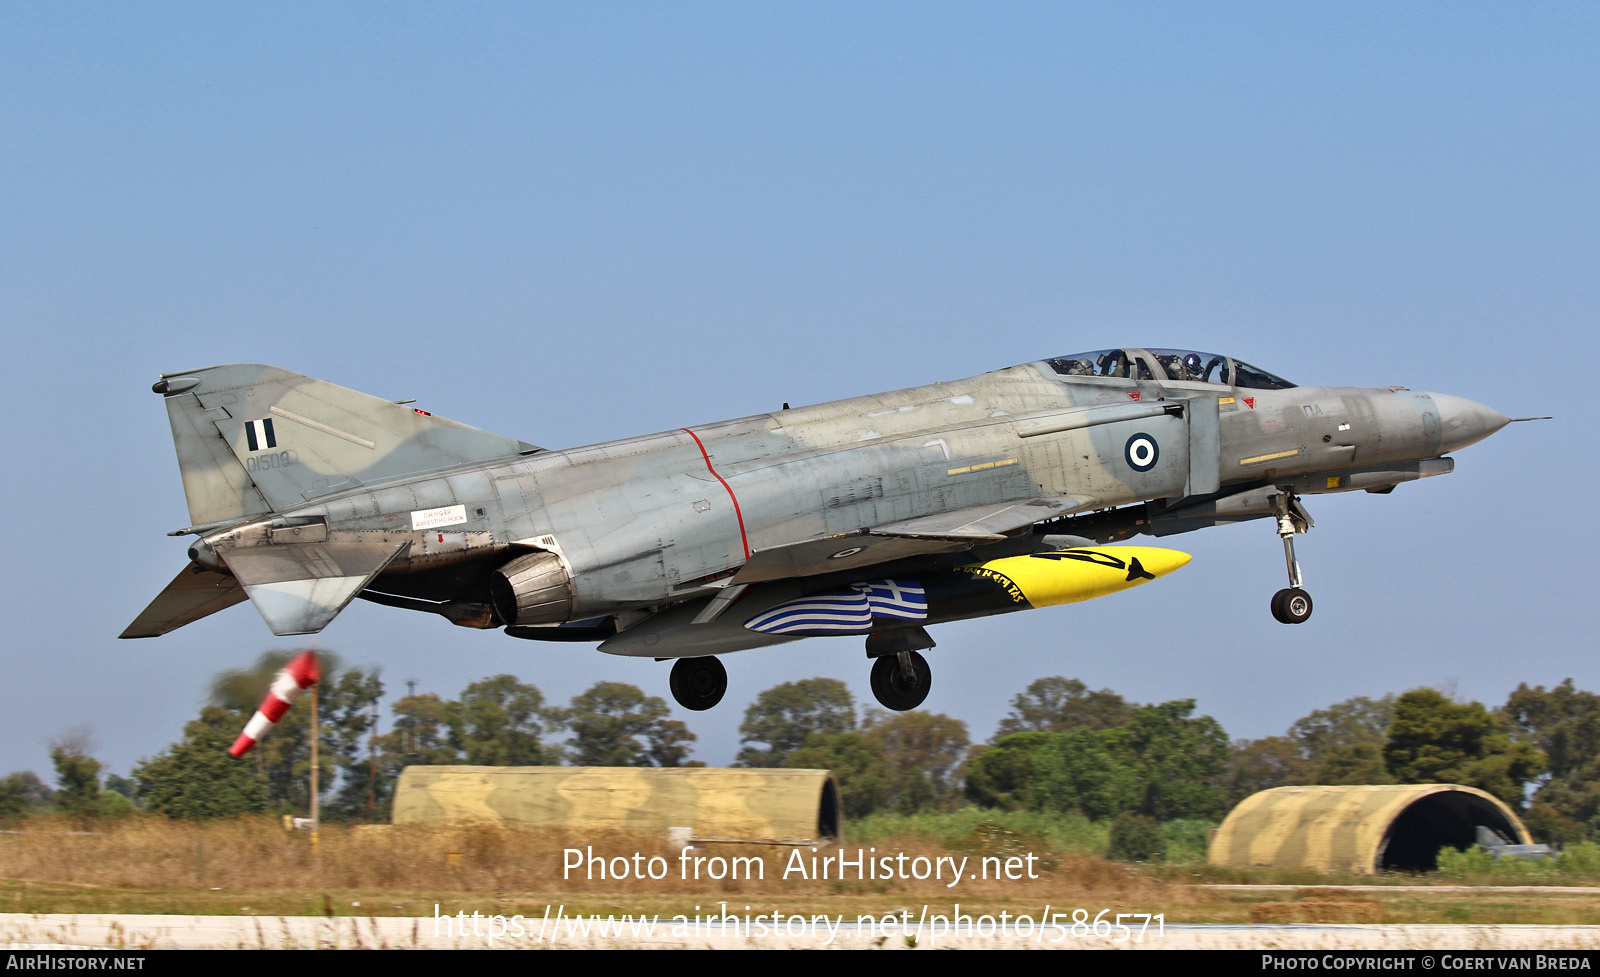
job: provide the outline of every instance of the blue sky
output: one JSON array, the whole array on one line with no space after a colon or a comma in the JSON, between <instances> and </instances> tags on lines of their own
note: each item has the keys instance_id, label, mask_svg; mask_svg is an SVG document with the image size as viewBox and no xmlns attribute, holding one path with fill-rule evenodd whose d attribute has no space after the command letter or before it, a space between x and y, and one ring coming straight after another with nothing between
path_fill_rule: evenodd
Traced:
<instances>
[{"instance_id":1,"label":"blue sky","mask_svg":"<svg viewBox=\"0 0 1600 977\"><path fill-rule=\"evenodd\" d=\"M162 535L188 521L163 410L148 388L159 372L232 361L270 362L544 446L563 447L965 375L1077 350L1147 344L1225 351L1304 384L1403 385L1480 399L1510 415L1555 414L1459 452L1457 473L1377 495L1310 499L1319 526L1299 545L1317 616L1294 630L1271 621L1266 602L1283 578L1279 542L1264 522L1175 538L1195 563L1150 587L1090 604L937 628L931 708L965 719L983 740L1034 677L1065 674L1145 702L1192 696L1235 737L1271 736L1305 713L1345 698L1442 684L1494 706L1519 682L1600 688L1590 614L1597 442L1589 408L1600 301L1600 8L1592 4L58 4L0 6L0 319L8 352L3 630L8 681L0 684L0 771L48 768L48 741L80 728L117 773L167 746L196 711L212 675L285 645L243 606L157 640L114 638L183 563L185 543ZM629 681L666 698L666 667L454 628L440 620L358 603L317 644L448 698L477 678L510 671L561 703L600 679ZM780 680L833 675L870 702L859 643L829 638L729 657L730 696L715 712L686 717L708 764L732 759L743 705Z\"/></svg>"}]
</instances>

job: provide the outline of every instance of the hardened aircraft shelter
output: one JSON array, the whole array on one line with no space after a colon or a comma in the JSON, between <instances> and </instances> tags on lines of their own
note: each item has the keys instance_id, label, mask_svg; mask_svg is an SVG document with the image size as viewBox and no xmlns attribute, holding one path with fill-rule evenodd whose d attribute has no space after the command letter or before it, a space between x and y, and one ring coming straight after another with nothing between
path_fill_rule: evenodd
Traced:
<instances>
[{"instance_id":1,"label":"hardened aircraft shelter","mask_svg":"<svg viewBox=\"0 0 1600 977\"><path fill-rule=\"evenodd\" d=\"M839 837L841 826L838 787L827 770L690 768L414 766L405 769L397 786L393 809L393 823L439 825L485 822L521 827L578 830L616 830L644 834L662 834L675 827L688 827L694 837L704 839L814 839Z\"/></svg>"},{"instance_id":2,"label":"hardened aircraft shelter","mask_svg":"<svg viewBox=\"0 0 1600 977\"><path fill-rule=\"evenodd\" d=\"M1367 874L1389 871L1419 871L1435 869L1438 851L1446 845L1463 850L1475 842L1479 825L1514 843L1527 844L1532 841L1524 825L1506 804L1480 789L1457 785L1417 785L1297 786L1262 791L1247 798L1228 814L1211 842L1208 860L1211 865L1299 868Z\"/></svg>"}]
</instances>

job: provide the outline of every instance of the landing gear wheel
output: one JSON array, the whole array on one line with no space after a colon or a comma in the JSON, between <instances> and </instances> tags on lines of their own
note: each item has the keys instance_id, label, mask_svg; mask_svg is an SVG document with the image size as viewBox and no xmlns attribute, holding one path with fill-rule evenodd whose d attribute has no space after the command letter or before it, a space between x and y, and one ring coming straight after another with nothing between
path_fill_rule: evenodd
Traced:
<instances>
[{"instance_id":1,"label":"landing gear wheel","mask_svg":"<svg viewBox=\"0 0 1600 977\"><path fill-rule=\"evenodd\" d=\"M907 651L902 653L887 655L875 659L871 671L871 688L876 699L886 708L896 711L906 711L917 708L926 699L931 687L931 671L925 659L917 651Z\"/></svg>"},{"instance_id":2,"label":"landing gear wheel","mask_svg":"<svg viewBox=\"0 0 1600 977\"><path fill-rule=\"evenodd\" d=\"M693 711L704 711L718 705L727 690L727 676L725 668L716 657L679 658L672 667L670 678L670 689L675 700L686 709Z\"/></svg>"},{"instance_id":3,"label":"landing gear wheel","mask_svg":"<svg viewBox=\"0 0 1600 977\"><path fill-rule=\"evenodd\" d=\"M1295 554L1293 536L1310 530L1313 524L1309 513L1301 506L1297 497L1291 495L1280 485L1278 493L1270 498L1278 526L1277 530L1284 548L1289 587L1277 592L1272 599L1271 608L1274 619L1285 624L1300 624L1310 618L1312 611L1312 600L1303 587L1301 572Z\"/></svg>"},{"instance_id":4,"label":"landing gear wheel","mask_svg":"<svg viewBox=\"0 0 1600 977\"><path fill-rule=\"evenodd\" d=\"M1304 590L1297 588L1287 588L1277 592L1271 601L1272 614L1280 623L1289 624L1303 623L1311 616L1313 604L1310 595Z\"/></svg>"}]
</instances>

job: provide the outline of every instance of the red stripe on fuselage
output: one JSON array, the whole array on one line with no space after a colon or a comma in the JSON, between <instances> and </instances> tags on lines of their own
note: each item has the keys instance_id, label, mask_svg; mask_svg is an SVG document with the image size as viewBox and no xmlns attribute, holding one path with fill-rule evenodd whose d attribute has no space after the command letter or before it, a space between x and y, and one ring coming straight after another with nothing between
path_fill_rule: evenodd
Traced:
<instances>
[{"instance_id":1,"label":"red stripe on fuselage","mask_svg":"<svg viewBox=\"0 0 1600 977\"><path fill-rule=\"evenodd\" d=\"M706 464L708 471L720 482L727 492L734 507L739 528L745 559L749 560L750 552L745 527L739 502L733 490L726 480L714 469L706 449L701 440L691 429L684 428L685 433L689 434L698 447Z\"/></svg>"}]
</instances>

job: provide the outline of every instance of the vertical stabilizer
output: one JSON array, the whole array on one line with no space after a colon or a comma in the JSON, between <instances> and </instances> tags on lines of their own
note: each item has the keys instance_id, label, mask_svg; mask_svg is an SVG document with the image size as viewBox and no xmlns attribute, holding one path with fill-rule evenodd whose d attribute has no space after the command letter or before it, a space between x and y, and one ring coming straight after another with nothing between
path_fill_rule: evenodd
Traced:
<instances>
[{"instance_id":1,"label":"vertical stabilizer","mask_svg":"<svg viewBox=\"0 0 1600 977\"><path fill-rule=\"evenodd\" d=\"M270 366L236 364L163 375L153 389L165 398L193 525L227 522L291 508L314 498L365 485L468 465L487 463L537 451L536 447L372 396Z\"/></svg>"}]
</instances>

